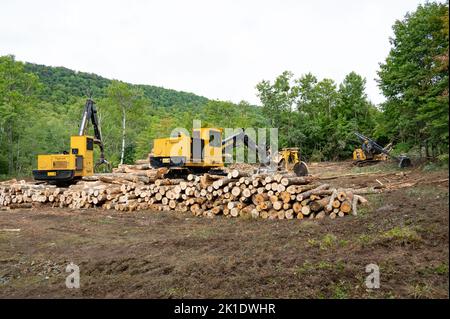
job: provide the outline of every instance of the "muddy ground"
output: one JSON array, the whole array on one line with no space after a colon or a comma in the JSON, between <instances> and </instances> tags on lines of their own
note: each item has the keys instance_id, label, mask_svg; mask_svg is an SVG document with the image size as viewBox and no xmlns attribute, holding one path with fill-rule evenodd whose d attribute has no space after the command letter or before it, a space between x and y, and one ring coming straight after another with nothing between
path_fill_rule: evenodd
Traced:
<instances>
[{"instance_id":1,"label":"muddy ground","mask_svg":"<svg viewBox=\"0 0 450 319\"><path fill-rule=\"evenodd\" d=\"M0 211L0 297L7 298L13 297L140 298L244 298L448 298L449 282L448 268L449 242L448 170L426 171L419 169L400 171L392 165L378 165L365 168L352 168L349 163L322 163L309 166L312 172L326 178L323 182L346 187L360 187L403 182L417 184L381 194L368 195L369 205L360 209L357 217L349 216L332 220L252 220L221 218L210 219L193 217L186 213L157 213L149 211L126 213L96 210L43 209ZM365 266L372 263L380 266L380 289L367 289L365 285ZM80 289L69 289L65 287L66 267L71 261L80 267Z\"/></svg>"}]
</instances>

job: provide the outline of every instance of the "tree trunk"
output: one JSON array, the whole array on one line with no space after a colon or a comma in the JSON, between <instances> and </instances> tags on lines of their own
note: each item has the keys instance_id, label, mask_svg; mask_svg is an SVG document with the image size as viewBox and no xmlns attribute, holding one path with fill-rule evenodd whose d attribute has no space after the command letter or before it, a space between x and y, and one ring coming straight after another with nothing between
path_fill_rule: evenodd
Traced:
<instances>
[{"instance_id":1,"label":"tree trunk","mask_svg":"<svg viewBox=\"0 0 450 319\"><path fill-rule=\"evenodd\" d=\"M125 143L125 139L126 133L125 135L126 129L126 114L124 106L122 109L122 117L123 115L122 122L122 142L121 155L120 164L123 164L124 160Z\"/></svg>"},{"instance_id":2,"label":"tree trunk","mask_svg":"<svg viewBox=\"0 0 450 319\"><path fill-rule=\"evenodd\" d=\"M13 136L12 125L10 122L9 126L8 135L9 142L8 140L9 147L8 160L8 172L10 175L13 174L14 167L13 152Z\"/></svg>"}]
</instances>

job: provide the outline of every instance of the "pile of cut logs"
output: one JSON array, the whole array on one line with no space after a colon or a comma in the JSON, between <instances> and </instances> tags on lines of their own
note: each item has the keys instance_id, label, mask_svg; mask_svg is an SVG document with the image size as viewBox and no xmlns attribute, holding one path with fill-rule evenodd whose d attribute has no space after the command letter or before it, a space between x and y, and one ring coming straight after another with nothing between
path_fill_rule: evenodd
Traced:
<instances>
[{"instance_id":1,"label":"pile of cut logs","mask_svg":"<svg viewBox=\"0 0 450 319\"><path fill-rule=\"evenodd\" d=\"M109 174L102 174L86 177L75 184L65 188L44 184L39 184L13 180L0 183L0 208L29 208L44 205L55 207L67 207L73 209L99 208L126 211L142 210L191 212L195 216L213 217L217 215L224 215L228 217L241 217L271 219L334 218L357 213L357 204L367 202L361 195L373 192L367 189L332 189L328 184L319 183L314 176L299 177L289 174L256 174L232 169L226 176L206 174L200 175L188 175L186 179L164 179L165 169L151 169L147 164L121 165Z\"/></svg>"}]
</instances>

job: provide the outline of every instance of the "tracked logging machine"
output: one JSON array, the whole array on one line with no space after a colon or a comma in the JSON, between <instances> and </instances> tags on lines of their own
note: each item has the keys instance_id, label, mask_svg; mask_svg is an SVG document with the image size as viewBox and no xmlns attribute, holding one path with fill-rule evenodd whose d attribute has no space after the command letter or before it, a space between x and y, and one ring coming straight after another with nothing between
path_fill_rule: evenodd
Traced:
<instances>
[{"instance_id":1,"label":"tracked logging machine","mask_svg":"<svg viewBox=\"0 0 450 319\"><path fill-rule=\"evenodd\" d=\"M259 171L264 171L268 172L286 168L285 161L292 163L293 170L298 176L308 175L308 170L306 164L300 161L298 155L293 157L287 156L293 152L286 151L275 159L270 155L268 148L259 146L252 139L244 130L227 138L222 139L223 130L219 128L197 128L193 130L193 137L181 133L174 137L155 139L152 152L149 159L151 166L156 168L165 167L169 168L173 172L177 172L181 175L188 173L198 173L211 172L217 174L221 174L225 165L225 158L231 155L233 147L237 146L242 143L249 149L256 152L260 165ZM282 165L276 165L283 159L285 160Z\"/></svg>"},{"instance_id":2,"label":"tracked logging machine","mask_svg":"<svg viewBox=\"0 0 450 319\"><path fill-rule=\"evenodd\" d=\"M41 180L53 183L69 183L84 176L89 176L94 174L94 168L100 165L109 163L105 159L103 142L94 102L90 98L86 102L80 126L78 135L70 137L70 152L64 152L61 154L52 154L38 155L38 166L37 170L33 170L33 175L35 180ZM94 144L98 145L100 149L100 159L94 166ZM87 136L88 121L91 121L94 129L94 136Z\"/></svg>"},{"instance_id":3,"label":"tracked logging machine","mask_svg":"<svg viewBox=\"0 0 450 319\"><path fill-rule=\"evenodd\" d=\"M392 144L390 144L385 147L383 147L377 143L373 140L357 132L353 133L356 135L362 144L360 148L355 149L353 153L353 164L357 166L363 166L377 163L381 161L386 161L390 157L397 161L400 168L403 168L411 166L411 162L410 158L405 155L395 156L391 155Z\"/></svg>"}]
</instances>

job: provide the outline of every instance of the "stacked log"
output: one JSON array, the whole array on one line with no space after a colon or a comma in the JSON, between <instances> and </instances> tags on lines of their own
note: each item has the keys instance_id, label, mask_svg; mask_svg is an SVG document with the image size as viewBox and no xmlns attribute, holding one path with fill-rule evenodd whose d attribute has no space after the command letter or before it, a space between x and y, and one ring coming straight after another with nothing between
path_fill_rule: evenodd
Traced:
<instances>
[{"instance_id":1,"label":"stacked log","mask_svg":"<svg viewBox=\"0 0 450 319\"><path fill-rule=\"evenodd\" d=\"M189 212L195 216L213 217L223 215L229 218L240 217L270 219L319 219L327 217L332 219L356 213L356 204L367 201L360 195L372 192L366 189L333 189L327 184L321 184L312 176L299 177L288 174L251 174L232 169L226 176L206 174L200 176L188 175L186 179L172 179L164 178L165 170L156 170L143 163L138 165L121 165L110 174L103 174L87 177L75 184L65 188L14 180L0 183L0 207L19 208L28 208L39 205L46 205L54 207L65 207L77 210L91 208L114 209L120 211L148 210L157 211L174 211Z\"/></svg>"}]
</instances>

